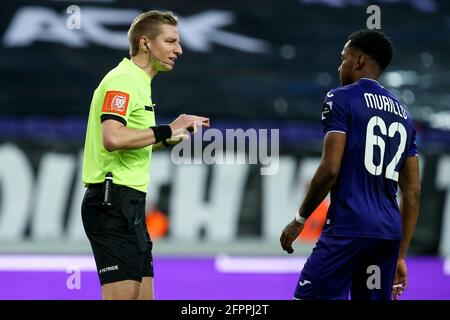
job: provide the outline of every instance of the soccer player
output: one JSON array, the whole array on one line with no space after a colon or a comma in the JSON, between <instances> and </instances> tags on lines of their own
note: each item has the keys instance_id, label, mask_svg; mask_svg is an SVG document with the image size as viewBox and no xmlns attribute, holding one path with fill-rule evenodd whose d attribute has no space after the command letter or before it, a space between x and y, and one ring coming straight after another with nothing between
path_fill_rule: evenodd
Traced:
<instances>
[{"instance_id":1,"label":"soccer player","mask_svg":"<svg viewBox=\"0 0 450 320\"><path fill-rule=\"evenodd\" d=\"M170 12L149 11L136 17L129 30L130 51L131 59L125 58L104 77L94 93L90 109L85 142L82 178L87 189L82 204L82 218L85 231L90 242L95 260L102 289L102 299L153 299L153 277L152 242L147 231L145 215L145 200L149 182L149 170L151 161L152 149L171 144L189 136L189 131L199 125L209 127L209 118L182 114L170 124L155 125L155 109L151 99L151 81L160 71L172 71L176 60L182 53L177 27L177 18Z\"/></svg>"},{"instance_id":2,"label":"soccer player","mask_svg":"<svg viewBox=\"0 0 450 320\"><path fill-rule=\"evenodd\" d=\"M419 177L419 163L412 119L401 102L390 92L376 81L392 60L393 50L390 40L380 31L372 30L361 30L350 35L342 51L342 62L338 70L342 86L327 92L322 111L322 120L324 136L323 151L320 164L311 182L308 192L295 217L284 229L280 238L282 249L293 254L292 244L302 230L305 221L331 190L331 201L322 233L302 271L294 295L294 299L348 299L350 293L351 299L380 300L398 299L407 286L407 273L405 259L418 217L420 188ZM400 209L395 198L398 185L402 191Z\"/></svg>"}]
</instances>

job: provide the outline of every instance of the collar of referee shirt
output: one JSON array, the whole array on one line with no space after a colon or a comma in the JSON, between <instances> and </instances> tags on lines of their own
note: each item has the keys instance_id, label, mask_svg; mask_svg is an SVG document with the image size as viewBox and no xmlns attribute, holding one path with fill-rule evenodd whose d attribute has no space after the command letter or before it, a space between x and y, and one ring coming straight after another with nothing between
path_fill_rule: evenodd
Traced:
<instances>
[{"instance_id":1,"label":"collar of referee shirt","mask_svg":"<svg viewBox=\"0 0 450 320\"><path fill-rule=\"evenodd\" d=\"M149 75L141 68L134 63L134 62L127 58L123 58L122 62L124 63L132 69L135 70L136 74L139 74L140 78L141 77L146 81L151 82L151 79Z\"/></svg>"}]
</instances>

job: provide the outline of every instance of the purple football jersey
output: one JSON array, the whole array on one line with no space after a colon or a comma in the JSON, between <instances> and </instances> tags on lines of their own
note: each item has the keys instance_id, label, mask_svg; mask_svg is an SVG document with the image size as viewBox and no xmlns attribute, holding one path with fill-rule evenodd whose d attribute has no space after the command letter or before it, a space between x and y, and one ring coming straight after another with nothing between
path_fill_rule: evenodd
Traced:
<instances>
[{"instance_id":1,"label":"purple football jersey","mask_svg":"<svg viewBox=\"0 0 450 320\"><path fill-rule=\"evenodd\" d=\"M402 235L401 219L396 198L399 173L403 166L406 158L417 155L416 136L412 120L405 108L395 96L374 80L364 78L352 84L334 89L327 93L322 110L322 122L324 135L331 132L341 132L346 134L346 145L341 164L340 172L337 180L331 191L331 201L322 234L326 235L360 237L372 237L388 239L400 239Z\"/></svg>"}]
</instances>

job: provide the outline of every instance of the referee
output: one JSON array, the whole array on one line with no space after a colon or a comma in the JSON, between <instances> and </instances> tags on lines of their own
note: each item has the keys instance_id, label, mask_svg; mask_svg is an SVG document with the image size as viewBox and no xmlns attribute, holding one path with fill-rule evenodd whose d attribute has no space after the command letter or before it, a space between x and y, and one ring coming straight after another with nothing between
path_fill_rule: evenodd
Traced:
<instances>
[{"instance_id":1,"label":"referee","mask_svg":"<svg viewBox=\"0 0 450 320\"><path fill-rule=\"evenodd\" d=\"M171 71L177 58L182 54L177 27L177 18L170 12L148 11L136 17L128 32L131 59L125 58L104 77L95 91L91 103L85 141L82 178L87 188L81 208L84 228L92 248L102 289L102 299L153 299L153 277L152 242L147 231L145 215L146 194L148 187L152 150L178 142L189 135L197 125L209 127L209 118L182 114L169 125L156 125L154 105L151 100L151 80L161 71Z\"/></svg>"}]
</instances>

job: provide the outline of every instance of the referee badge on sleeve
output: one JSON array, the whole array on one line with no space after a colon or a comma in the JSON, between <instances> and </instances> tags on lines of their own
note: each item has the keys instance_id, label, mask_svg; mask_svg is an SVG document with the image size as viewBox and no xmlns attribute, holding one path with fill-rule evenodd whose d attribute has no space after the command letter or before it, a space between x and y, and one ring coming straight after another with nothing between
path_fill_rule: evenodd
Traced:
<instances>
[{"instance_id":1,"label":"referee badge on sleeve","mask_svg":"<svg viewBox=\"0 0 450 320\"><path fill-rule=\"evenodd\" d=\"M104 101L102 109L102 112L115 113L121 115L126 115L127 110L129 102L129 94L125 93L126 92L114 91L107 91L105 95Z\"/></svg>"}]
</instances>

